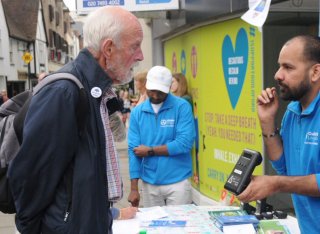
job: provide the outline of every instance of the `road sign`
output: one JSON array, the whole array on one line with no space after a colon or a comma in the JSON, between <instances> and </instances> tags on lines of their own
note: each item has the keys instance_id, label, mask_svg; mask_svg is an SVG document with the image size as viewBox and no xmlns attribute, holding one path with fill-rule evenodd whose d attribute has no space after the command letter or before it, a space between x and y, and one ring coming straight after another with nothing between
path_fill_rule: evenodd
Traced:
<instances>
[{"instance_id":1,"label":"road sign","mask_svg":"<svg viewBox=\"0 0 320 234\"><path fill-rule=\"evenodd\" d=\"M32 56L29 52L25 52L22 57L23 61L27 64L28 64L32 61L33 57Z\"/></svg>"}]
</instances>

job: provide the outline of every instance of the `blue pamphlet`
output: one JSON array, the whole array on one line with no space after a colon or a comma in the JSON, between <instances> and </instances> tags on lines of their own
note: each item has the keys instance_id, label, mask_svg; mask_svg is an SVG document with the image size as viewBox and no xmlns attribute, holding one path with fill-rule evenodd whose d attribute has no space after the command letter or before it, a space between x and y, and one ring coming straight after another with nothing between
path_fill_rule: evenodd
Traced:
<instances>
[{"instance_id":1,"label":"blue pamphlet","mask_svg":"<svg viewBox=\"0 0 320 234\"><path fill-rule=\"evenodd\" d=\"M211 217L212 220L216 227L217 227L222 231L224 226L236 225L243 224L251 224L256 228L258 227L259 221L254 215L240 215L238 216L223 216Z\"/></svg>"},{"instance_id":2,"label":"blue pamphlet","mask_svg":"<svg viewBox=\"0 0 320 234\"><path fill-rule=\"evenodd\" d=\"M253 215L242 215L240 216L220 216L216 217L216 220L222 225L228 225L245 224L258 224L259 222L259 220Z\"/></svg>"},{"instance_id":3,"label":"blue pamphlet","mask_svg":"<svg viewBox=\"0 0 320 234\"><path fill-rule=\"evenodd\" d=\"M186 225L186 221L182 220L154 220L150 221L150 222L148 226L151 227L159 227L163 226L168 227L185 227Z\"/></svg>"}]
</instances>

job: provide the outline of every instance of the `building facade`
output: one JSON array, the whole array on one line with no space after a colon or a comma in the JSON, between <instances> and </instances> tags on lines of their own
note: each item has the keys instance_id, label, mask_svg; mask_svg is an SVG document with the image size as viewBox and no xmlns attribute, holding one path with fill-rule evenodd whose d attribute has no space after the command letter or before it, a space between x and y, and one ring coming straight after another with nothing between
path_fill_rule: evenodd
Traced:
<instances>
[{"instance_id":1,"label":"building facade","mask_svg":"<svg viewBox=\"0 0 320 234\"><path fill-rule=\"evenodd\" d=\"M1 0L2 6L2 15L0 12L1 41L2 55L3 59L0 59L1 70L3 74L0 74L0 90L7 89L9 98L27 89L31 89L37 82L38 75L43 72L49 73L57 70L69 61L73 59L79 51L79 33L75 33L71 27L73 21L66 6L62 0L30 0L26 2L17 0Z\"/></svg>"}]
</instances>

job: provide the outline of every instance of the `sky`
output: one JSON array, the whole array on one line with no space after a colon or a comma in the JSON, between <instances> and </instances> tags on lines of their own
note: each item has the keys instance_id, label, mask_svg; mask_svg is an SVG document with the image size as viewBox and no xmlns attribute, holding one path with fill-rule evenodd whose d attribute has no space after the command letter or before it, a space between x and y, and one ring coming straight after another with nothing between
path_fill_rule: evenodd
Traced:
<instances>
[{"instance_id":1,"label":"sky","mask_svg":"<svg viewBox=\"0 0 320 234\"><path fill-rule=\"evenodd\" d=\"M66 5L69 9L71 11L75 11L75 1L77 0L63 0Z\"/></svg>"}]
</instances>

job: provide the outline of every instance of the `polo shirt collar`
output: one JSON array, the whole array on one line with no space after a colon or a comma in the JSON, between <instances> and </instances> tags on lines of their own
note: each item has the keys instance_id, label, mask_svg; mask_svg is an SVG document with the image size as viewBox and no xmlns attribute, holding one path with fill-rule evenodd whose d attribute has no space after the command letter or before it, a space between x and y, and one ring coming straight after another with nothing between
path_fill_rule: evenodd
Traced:
<instances>
[{"instance_id":1,"label":"polo shirt collar","mask_svg":"<svg viewBox=\"0 0 320 234\"><path fill-rule=\"evenodd\" d=\"M320 100L320 92L318 92L318 95L316 97L303 112L301 106L301 105L299 101L295 101L291 102L288 106L288 110L298 115L309 115L315 111L316 107L317 107Z\"/></svg>"}]
</instances>

